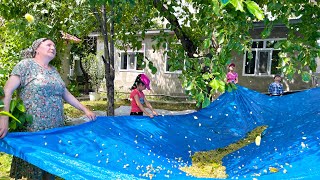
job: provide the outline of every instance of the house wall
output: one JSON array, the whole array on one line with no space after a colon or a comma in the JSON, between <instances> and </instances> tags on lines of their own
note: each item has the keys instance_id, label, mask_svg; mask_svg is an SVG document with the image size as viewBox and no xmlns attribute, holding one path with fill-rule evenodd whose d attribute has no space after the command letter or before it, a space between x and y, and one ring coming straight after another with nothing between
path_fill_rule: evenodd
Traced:
<instances>
[{"instance_id":1,"label":"house wall","mask_svg":"<svg viewBox=\"0 0 320 180\"><path fill-rule=\"evenodd\" d=\"M175 73L169 73L165 71L165 57L163 54L164 50L153 52L152 43L152 34L150 35L146 35L145 40L142 42L145 46L144 51L147 58L152 61L154 65L158 70L156 74L152 74L150 69L146 67L143 71L126 71L120 70L120 63L121 59L120 54L120 50L116 49L115 56L115 90L119 92L123 92L130 93L129 87L130 88L134 82L137 75L141 73L145 73L151 80L151 91L146 91L146 94L166 95L171 96L186 96L183 89L180 81L178 77L181 74ZM235 53L231 62L235 63L236 67L235 71L239 74L239 85L241 85L260 92L267 92L269 84L273 81L273 75L259 76L251 76L245 75L243 71L245 58L243 54L239 55ZM312 82L307 83L303 82L300 75L295 75L294 80L290 81L284 78L283 77L283 82L285 91L292 91L306 89L312 87ZM277 38L285 38L287 35L287 28L278 26L280 27L275 27L268 39ZM253 39L262 39L260 35L263 29L258 27L251 32ZM101 37L98 37L97 45L98 53L103 51L103 41Z\"/></svg>"},{"instance_id":2,"label":"house wall","mask_svg":"<svg viewBox=\"0 0 320 180\"><path fill-rule=\"evenodd\" d=\"M153 42L151 40L151 36L146 36L145 40L142 42L145 46L144 51L146 56L149 60L153 62L153 65L157 68L157 72L153 75L148 67L141 71L133 71L127 70L125 71L120 69L121 58L120 55L121 51L117 49L115 51L115 90L119 92L124 92L129 93L130 89L133 84L135 80L137 75L141 73L144 73L150 78L151 82L150 86L151 90L144 93L147 94L157 95L178 96L186 96L183 89L180 81L178 77L181 74L173 73L169 73L165 72L165 57L163 54L164 50L161 50L154 52L152 46ZM103 41L101 37L98 37L97 45L98 51L103 52Z\"/></svg>"},{"instance_id":3,"label":"house wall","mask_svg":"<svg viewBox=\"0 0 320 180\"><path fill-rule=\"evenodd\" d=\"M239 55L235 53L233 57L234 57L232 62L235 63L236 67L236 72L238 73L239 77L239 84L241 85L260 92L267 92L269 84L273 82L273 75L261 76L250 76L246 75L243 73L244 67L244 55ZM291 82L287 79L283 77L282 82L284 86L284 90L287 91L293 91L311 88L312 84L311 82L307 83L303 82L301 76L297 74L296 74ZM283 38L287 37L287 29L284 27L275 27L270 36L268 39L277 38ZM263 29L264 28L257 28L250 32L252 33L251 34L253 39L262 39L261 35L260 35Z\"/></svg>"}]
</instances>

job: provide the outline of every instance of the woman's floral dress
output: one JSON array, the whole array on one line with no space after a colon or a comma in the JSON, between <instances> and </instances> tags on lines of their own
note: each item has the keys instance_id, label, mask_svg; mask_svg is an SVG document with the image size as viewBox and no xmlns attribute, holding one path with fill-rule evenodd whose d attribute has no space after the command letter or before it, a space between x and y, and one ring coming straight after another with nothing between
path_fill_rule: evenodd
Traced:
<instances>
[{"instance_id":1,"label":"woman's floral dress","mask_svg":"<svg viewBox=\"0 0 320 180\"><path fill-rule=\"evenodd\" d=\"M27 126L27 131L33 132L63 126L64 124L63 99L62 97L65 90L65 85L56 69L51 66L50 68L46 69L41 66L32 59L24 59L15 66L11 74L19 76L21 83L19 89L19 94L25 105L27 113L33 115L33 122ZM10 177L17 179L21 179L23 177L29 179L42 179L44 171L18 158L14 157L12 163Z\"/></svg>"}]
</instances>

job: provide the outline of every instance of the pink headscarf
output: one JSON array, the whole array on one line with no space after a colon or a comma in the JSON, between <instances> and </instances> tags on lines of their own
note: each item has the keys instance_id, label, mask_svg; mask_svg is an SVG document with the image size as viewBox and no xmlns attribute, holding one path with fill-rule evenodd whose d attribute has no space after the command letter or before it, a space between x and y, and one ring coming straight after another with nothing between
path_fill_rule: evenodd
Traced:
<instances>
[{"instance_id":1,"label":"pink headscarf","mask_svg":"<svg viewBox=\"0 0 320 180\"><path fill-rule=\"evenodd\" d=\"M147 89L150 90L150 79L144 74L140 74L140 78L141 82L143 82Z\"/></svg>"}]
</instances>

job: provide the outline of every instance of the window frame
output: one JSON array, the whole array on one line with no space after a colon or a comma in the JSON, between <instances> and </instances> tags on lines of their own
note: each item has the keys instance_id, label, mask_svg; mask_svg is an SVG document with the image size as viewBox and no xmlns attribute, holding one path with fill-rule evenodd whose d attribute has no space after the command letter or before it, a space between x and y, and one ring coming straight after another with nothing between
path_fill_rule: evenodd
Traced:
<instances>
[{"instance_id":1,"label":"window frame","mask_svg":"<svg viewBox=\"0 0 320 180\"><path fill-rule=\"evenodd\" d=\"M270 48L272 47L267 47L267 42L271 41L275 41L286 40L286 38L272 38L268 39L254 39L251 41L256 42L262 41L263 43L263 47L251 48L252 53L253 52L255 51L256 53L255 60L254 58L255 63L254 68L254 73L252 74L247 74L246 71L246 57L248 52L246 51L244 54L243 59L243 63L242 76L246 76L267 77L271 77L275 74L272 74L272 61L273 53L274 51L278 51L281 49ZM268 56L269 55L267 63L267 73L260 73L258 72L259 64L259 53L261 52L269 52Z\"/></svg>"},{"instance_id":2,"label":"window frame","mask_svg":"<svg viewBox=\"0 0 320 180\"><path fill-rule=\"evenodd\" d=\"M146 49L145 43L142 43L142 48L140 50L136 50L134 51L130 49L126 51L122 50L118 53L120 53L120 58L119 65L118 70L119 68L119 72L142 72L146 71L144 69L140 70L137 70L137 56L134 57L134 65L135 69L131 69L129 68L130 66L130 54L143 53L143 62L145 59L145 47ZM127 64L126 69L122 69L121 66L122 68L122 54L127 54Z\"/></svg>"}]
</instances>

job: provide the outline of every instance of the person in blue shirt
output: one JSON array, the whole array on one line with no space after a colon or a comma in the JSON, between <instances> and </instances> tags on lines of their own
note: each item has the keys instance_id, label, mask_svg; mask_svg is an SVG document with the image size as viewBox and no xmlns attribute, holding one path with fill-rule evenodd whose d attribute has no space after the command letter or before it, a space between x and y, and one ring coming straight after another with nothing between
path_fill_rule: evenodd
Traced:
<instances>
[{"instance_id":1,"label":"person in blue shirt","mask_svg":"<svg viewBox=\"0 0 320 180\"><path fill-rule=\"evenodd\" d=\"M283 94L283 85L281 83L281 76L277 74L277 75L274 76L274 82L269 85L269 87L268 91L270 96L282 96Z\"/></svg>"}]
</instances>

